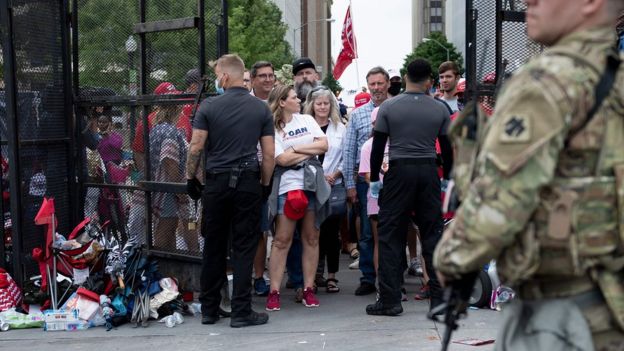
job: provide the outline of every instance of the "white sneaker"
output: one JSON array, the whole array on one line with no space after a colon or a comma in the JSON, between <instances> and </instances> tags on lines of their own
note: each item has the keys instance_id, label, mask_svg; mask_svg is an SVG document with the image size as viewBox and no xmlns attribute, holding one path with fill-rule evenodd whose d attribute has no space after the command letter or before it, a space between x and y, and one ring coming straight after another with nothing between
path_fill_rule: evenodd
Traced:
<instances>
[{"instance_id":1,"label":"white sneaker","mask_svg":"<svg viewBox=\"0 0 624 351\"><path fill-rule=\"evenodd\" d=\"M357 259L349 265L349 269L353 269L354 270L359 269L359 258Z\"/></svg>"}]
</instances>

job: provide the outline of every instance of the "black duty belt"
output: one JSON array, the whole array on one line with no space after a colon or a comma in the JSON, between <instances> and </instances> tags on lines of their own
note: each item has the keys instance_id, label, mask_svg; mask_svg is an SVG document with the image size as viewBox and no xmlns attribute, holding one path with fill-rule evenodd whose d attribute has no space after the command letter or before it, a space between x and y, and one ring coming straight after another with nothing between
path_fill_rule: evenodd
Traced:
<instances>
[{"instance_id":1,"label":"black duty belt","mask_svg":"<svg viewBox=\"0 0 624 351\"><path fill-rule=\"evenodd\" d=\"M398 159L392 160L391 159L389 163L391 167L401 166L414 165L436 165L436 160L433 158L404 158L402 159Z\"/></svg>"},{"instance_id":2,"label":"black duty belt","mask_svg":"<svg viewBox=\"0 0 624 351\"><path fill-rule=\"evenodd\" d=\"M227 171L206 171L206 172L205 176L207 180L213 180L215 179L229 177L231 173L231 169ZM259 170L242 170L240 174L240 177L253 177L261 175Z\"/></svg>"}]
</instances>

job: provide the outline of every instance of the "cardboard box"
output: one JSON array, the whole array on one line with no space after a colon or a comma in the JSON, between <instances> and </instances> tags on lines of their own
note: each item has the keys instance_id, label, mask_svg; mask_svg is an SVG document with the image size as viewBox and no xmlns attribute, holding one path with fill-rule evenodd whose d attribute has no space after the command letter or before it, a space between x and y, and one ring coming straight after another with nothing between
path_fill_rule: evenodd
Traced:
<instances>
[{"instance_id":1,"label":"cardboard box","mask_svg":"<svg viewBox=\"0 0 624 351\"><path fill-rule=\"evenodd\" d=\"M78 319L79 312L76 308L71 310L48 310L44 312L44 323L45 321L44 330L47 331L64 331L83 330L87 329L89 325L88 322Z\"/></svg>"}]
</instances>

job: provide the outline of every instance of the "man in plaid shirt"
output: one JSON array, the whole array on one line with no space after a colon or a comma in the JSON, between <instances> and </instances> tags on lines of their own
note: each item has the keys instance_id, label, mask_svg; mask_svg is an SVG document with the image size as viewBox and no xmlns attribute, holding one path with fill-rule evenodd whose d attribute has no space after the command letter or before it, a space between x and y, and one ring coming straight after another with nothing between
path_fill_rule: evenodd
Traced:
<instances>
[{"instance_id":1,"label":"man in plaid shirt","mask_svg":"<svg viewBox=\"0 0 624 351\"><path fill-rule=\"evenodd\" d=\"M360 158L361 146L372 136L371 115L374 108L378 106L388 98L389 75L386 70L379 66L371 69L366 76L368 88L371 95L371 101L354 110L351 115L343 144L343 165L348 198L352 204L358 204L360 218L359 259L359 268L363 274L360 280L360 286L355 290L355 295L366 295L376 292L375 283L376 275L373 263L373 257L374 243L371 228L366 209L367 201L368 184L361 175L356 177Z\"/></svg>"}]
</instances>

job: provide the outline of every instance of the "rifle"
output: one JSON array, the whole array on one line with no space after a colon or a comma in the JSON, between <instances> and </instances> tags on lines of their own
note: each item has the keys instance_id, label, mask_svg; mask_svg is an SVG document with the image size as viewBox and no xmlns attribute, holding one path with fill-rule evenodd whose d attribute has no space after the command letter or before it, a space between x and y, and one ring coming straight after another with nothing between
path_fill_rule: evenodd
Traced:
<instances>
[{"instance_id":1,"label":"rifle","mask_svg":"<svg viewBox=\"0 0 624 351\"><path fill-rule=\"evenodd\" d=\"M478 275L478 271L464 275L461 279L452 282L445 288L443 296L443 303L433 308L428 314L428 318L439 322L443 322L446 326L444 335L442 341L442 351L447 351L451 338L452 332L460 327L457 322L460 318L467 316L467 309L469 305L469 300L471 295ZM480 119L479 112L479 104L480 96L476 80L482 77L486 59L489 41L485 40L482 54L481 55L481 66L474 83L474 98L466 107L464 111L466 115L458 118L456 127L461 133L462 137L473 142L477 142L481 139L479 125L485 121ZM458 194L454 191L454 186L450 186L451 190L447 194L450 198L448 210L454 211L459 207L460 201ZM475 145L472 153L474 162L479 151L479 146ZM472 180L474 169L474 164L471 164L472 171L462 176L469 176ZM439 320L438 315L444 315L443 321ZM500 86L500 76L498 81Z\"/></svg>"},{"instance_id":2,"label":"rifle","mask_svg":"<svg viewBox=\"0 0 624 351\"><path fill-rule=\"evenodd\" d=\"M457 322L460 318L467 316L467 309L469 306L469 301L478 273L474 272L466 275L460 279L452 282L445 288L443 297L444 302L431 310L428 314L428 318L438 322L443 322L446 326L442 342L442 351L446 351L451 340L451 336L453 331L458 329L459 326ZM440 314L445 315L443 320L437 319Z\"/></svg>"}]
</instances>

